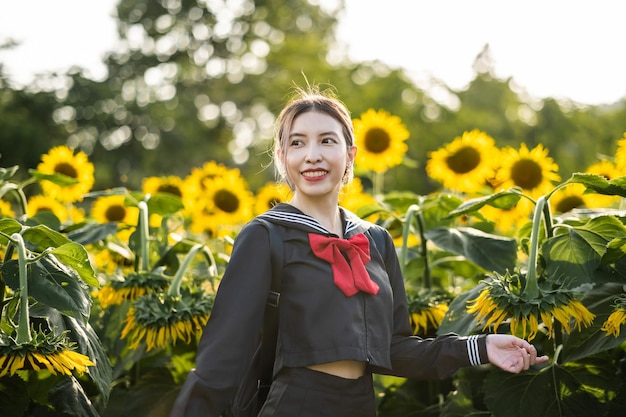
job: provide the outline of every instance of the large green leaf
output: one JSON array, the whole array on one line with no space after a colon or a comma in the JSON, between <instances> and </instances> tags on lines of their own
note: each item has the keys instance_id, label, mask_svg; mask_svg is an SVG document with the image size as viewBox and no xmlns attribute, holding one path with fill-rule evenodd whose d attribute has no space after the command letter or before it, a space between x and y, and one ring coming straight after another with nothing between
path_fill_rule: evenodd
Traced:
<instances>
[{"instance_id":1,"label":"large green leaf","mask_svg":"<svg viewBox=\"0 0 626 417\"><path fill-rule=\"evenodd\" d=\"M63 318L66 328L70 331L69 338L77 343L79 352L89 357L96 365L89 368L89 376L96 386L103 398L104 402L108 400L111 384L113 377L112 366L99 338L92 327L89 323L83 323L71 317L65 316Z\"/></svg>"},{"instance_id":2,"label":"large green leaf","mask_svg":"<svg viewBox=\"0 0 626 417\"><path fill-rule=\"evenodd\" d=\"M521 190L513 187L512 189L498 192L493 194L468 200L464 202L454 210L450 212L449 216L458 216L472 213L477 211L486 205L487 205L502 209L509 209L515 206L519 201L521 197Z\"/></svg>"},{"instance_id":3,"label":"large green leaf","mask_svg":"<svg viewBox=\"0 0 626 417\"><path fill-rule=\"evenodd\" d=\"M90 312L91 300L87 291L81 281L72 272L52 258L44 257L33 263L29 264L28 273L28 295L42 303L58 310L64 314L79 318L87 318ZM17 260L11 260L2 264L0 270L8 286L15 291L20 291L19 274Z\"/></svg>"},{"instance_id":4,"label":"large green leaf","mask_svg":"<svg viewBox=\"0 0 626 417\"><path fill-rule=\"evenodd\" d=\"M150 195L146 202L148 207L148 212L151 214L167 215L175 213L184 208L181 198L169 193L156 193ZM145 199L145 197L142 193L132 192L127 200L130 206L135 201L141 201Z\"/></svg>"},{"instance_id":5,"label":"large green leaf","mask_svg":"<svg viewBox=\"0 0 626 417\"><path fill-rule=\"evenodd\" d=\"M451 332L463 335L471 334L476 328L478 324L474 319L473 315L467 313L467 302L476 298L485 287L485 283L481 283L470 290L455 297L450 304L448 310L437 331L438 334L443 334Z\"/></svg>"},{"instance_id":6,"label":"large green leaf","mask_svg":"<svg viewBox=\"0 0 626 417\"><path fill-rule=\"evenodd\" d=\"M60 412L63 416L74 417L99 417L98 413L80 384L75 377L71 376L64 379L51 389L48 396L50 403L54 410Z\"/></svg>"},{"instance_id":7,"label":"large green leaf","mask_svg":"<svg viewBox=\"0 0 626 417\"><path fill-rule=\"evenodd\" d=\"M614 348L618 346L626 341L626 333L622 332L619 337L612 336L601 330L601 328L613 309L613 302L616 296L621 295L624 289L623 285L613 283L596 287L585 296L581 301L591 313L595 314L595 319L589 327L583 328L579 331L575 328L570 335L565 337L560 362L563 363L574 361Z\"/></svg>"},{"instance_id":8,"label":"large green leaf","mask_svg":"<svg viewBox=\"0 0 626 417\"><path fill-rule=\"evenodd\" d=\"M88 254L84 247L77 243L68 243L51 250L47 252L55 257L64 265L74 270L83 281L89 285L96 287L100 286L89 260Z\"/></svg>"},{"instance_id":9,"label":"large green leaf","mask_svg":"<svg viewBox=\"0 0 626 417\"><path fill-rule=\"evenodd\" d=\"M626 176L616 178L609 180L601 175L582 173L574 173L568 181L574 183L580 183L584 185L589 189L595 191L596 193L608 195L617 195L622 197L626 197Z\"/></svg>"},{"instance_id":10,"label":"large green leaf","mask_svg":"<svg viewBox=\"0 0 626 417\"><path fill-rule=\"evenodd\" d=\"M62 186L67 186L76 184L80 181L78 179L61 173L47 174L30 168L29 172L32 176L40 182L44 180L50 181L57 185Z\"/></svg>"},{"instance_id":11,"label":"large green leaf","mask_svg":"<svg viewBox=\"0 0 626 417\"><path fill-rule=\"evenodd\" d=\"M20 376L16 375L11 376L5 375L0 380L0 409L2 417L23 417L29 404L29 393L27 384Z\"/></svg>"},{"instance_id":12,"label":"large green leaf","mask_svg":"<svg viewBox=\"0 0 626 417\"><path fill-rule=\"evenodd\" d=\"M566 232L553 237L545 241L541 249L546 265L546 272L550 277L561 278L566 278L571 285L576 286L585 283L593 282L594 271L598 268L607 250L608 243L614 239L624 235L626 231L620 221L610 216L601 216L590 220L585 225L568 227Z\"/></svg>"},{"instance_id":13,"label":"large green leaf","mask_svg":"<svg viewBox=\"0 0 626 417\"><path fill-rule=\"evenodd\" d=\"M8 236L12 235L14 233L19 233L22 229L22 225L18 222L11 218L5 217L0 219L0 232Z\"/></svg>"},{"instance_id":14,"label":"large green leaf","mask_svg":"<svg viewBox=\"0 0 626 417\"><path fill-rule=\"evenodd\" d=\"M37 225L27 228L22 234L24 239L37 247L39 251L60 246L71 242L66 236L44 225Z\"/></svg>"},{"instance_id":15,"label":"large green leaf","mask_svg":"<svg viewBox=\"0 0 626 417\"><path fill-rule=\"evenodd\" d=\"M67 237L74 242L86 245L98 242L117 232L118 227L117 223L87 223L81 227L73 230L67 233Z\"/></svg>"},{"instance_id":16,"label":"large green leaf","mask_svg":"<svg viewBox=\"0 0 626 417\"><path fill-rule=\"evenodd\" d=\"M463 256L470 261L488 271L494 271L503 274L508 270L512 271L515 266L517 258L517 245L515 239L485 233L476 229L464 227L454 228L448 228L440 227L427 231L425 234L426 238L440 248L452 253Z\"/></svg>"},{"instance_id":17,"label":"large green leaf","mask_svg":"<svg viewBox=\"0 0 626 417\"><path fill-rule=\"evenodd\" d=\"M519 417L601 416L607 407L604 395L611 396L619 389L619 382L616 376L615 364L611 361L588 358L582 363L565 366L552 365L539 371L531 370L516 375L495 369L485 380L485 401L490 411L496 416Z\"/></svg>"}]
</instances>

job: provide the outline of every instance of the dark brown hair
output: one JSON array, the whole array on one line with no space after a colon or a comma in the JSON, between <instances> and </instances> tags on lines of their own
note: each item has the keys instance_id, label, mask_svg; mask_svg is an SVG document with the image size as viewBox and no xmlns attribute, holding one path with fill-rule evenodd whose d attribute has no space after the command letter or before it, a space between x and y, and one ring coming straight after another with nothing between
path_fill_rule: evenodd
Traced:
<instances>
[{"instance_id":1,"label":"dark brown hair","mask_svg":"<svg viewBox=\"0 0 626 417\"><path fill-rule=\"evenodd\" d=\"M343 136L346 142L346 147L350 150L354 144L354 134L351 116L347 108L336 96L331 90L326 90L322 93L317 87L309 86L308 89L297 88L295 94L279 115L276 126L276 132L274 142L274 160L277 173L281 179L285 181L292 188L292 186L287 179L283 161L278 157L279 153L284 157L288 142L291 128L295 119L300 115L307 112L314 111L325 113L339 122L342 127ZM353 178L353 171L351 163L346 169L346 173L344 177L344 183L348 183Z\"/></svg>"}]
</instances>

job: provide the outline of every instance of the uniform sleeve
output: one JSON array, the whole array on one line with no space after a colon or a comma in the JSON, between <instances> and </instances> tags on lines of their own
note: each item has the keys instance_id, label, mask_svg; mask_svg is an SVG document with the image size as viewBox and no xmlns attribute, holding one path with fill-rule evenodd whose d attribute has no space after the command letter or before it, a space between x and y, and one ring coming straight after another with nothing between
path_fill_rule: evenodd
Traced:
<instances>
[{"instance_id":1,"label":"uniform sleeve","mask_svg":"<svg viewBox=\"0 0 626 417\"><path fill-rule=\"evenodd\" d=\"M392 238L387 231L383 229L385 245L383 255L385 259L385 265L393 291L394 304L393 317L393 331L390 350L392 369L372 367L373 372L415 379L443 379L450 376L461 367L472 366L488 363L486 344L486 335L461 336L451 333L440 335L435 338L422 338L413 335L410 323L404 281Z\"/></svg>"},{"instance_id":2,"label":"uniform sleeve","mask_svg":"<svg viewBox=\"0 0 626 417\"><path fill-rule=\"evenodd\" d=\"M191 371L181 389L170 415L172 417L218 417L234 396L260 339L265 306L271 283L271 256L267 229L259 223L253 221L245 226L237 236L230 259L217 291L213 308L200 340L196 358L196 367Z\"/></svg>"}]
</instances>

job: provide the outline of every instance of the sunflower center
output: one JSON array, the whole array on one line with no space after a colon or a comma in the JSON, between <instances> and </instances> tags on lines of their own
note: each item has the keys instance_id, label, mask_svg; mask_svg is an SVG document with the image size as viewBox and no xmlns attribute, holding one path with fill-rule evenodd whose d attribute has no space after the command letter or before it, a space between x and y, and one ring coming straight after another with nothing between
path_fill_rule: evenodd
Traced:
<instances>
[{"instance_id":1,"label":"sunflower center","mask_svg":"<svg viewBox=\"0 0 626 417\"><path fill-rule=\"evenodd\" d=\"M78 177L78 173L74 167L70 164L66 162L62 162L55 165L54 170L55 173L59 173L67 176L72 178L76 178Z\"/></svg>"},{"instance_id":2,"label":"sunflower center","mask_svg":"<svg viewBox=\"0 0 626 417\"><path fill-rule=\"evenodd\" d=\"M467 146L460 149L446 158L446 163L451 170L458 174L464 174L470 172L480 164L481 160L480 153L475 148Z\"/></svg>"},{"instance_id":3,"label":"sunflower center","mask_svg":"<svg viewBox=\"0 0 626 417\"><path fill-rule=\"evenodd\" d=\"M387 131L383 129L379 128L372 128L367 131L365 138L365 147L369 152L374 153L382 153L388 149L391 141L391 139Z\"/></svg>"},{"instance_id":4,"label":"sunflower center","mask_svg":"<svg viewBox=\"0 0 626 417\"><path fill-rule=\"evenodd\" d=\"M536 162L528 159L523 159L516 162L511 169L511 178L516 185L526 190L531 190L540 185L543 179L542 169Z\"/></svg>"},{"instance_id":5,"label":"sunflower center","mask_svg":"<svg viewBox=\"0 0 626 417\"><path fill-rule=\"evenodd\" d=\"M583 206L584 202L580 196L573 195L562 199L556 204L555 211L562 213L566 213L575 208Z\"/></svg>"},{"instance_id":6,"label":"sunflower center","mask_svg":"<svg viewBox=\"0 0 626 417\"><path fill-rule=\"evenodd\" d=\"M281 203L281 199L277 197L273 197L268 200L268 207L271 208L272 208L277 205Z\"/></svg>"},{"instance_id":7,"label":"sunflower center","mask_svg":"<svg viewBox=\"0 0 626 417\"><path fill-rule=\"evenodd\" d=\"M171 184L163 184L158 187L157 192L168 193L174 195L178 197L182 197L182 193L180 189L177 187Z\"/></svg>"},{"instance_id":8,"label":"sunflower center","mask_svg":"<svg viewBox=\"0 0 626 417\"><path fill-rule=\"evenodd\" d=\"M117 222L122 221L125 217L126 213L126 209L123 206L119 205L112 205L108 207L107 208L105 212L105 217L108 221L113 222Z\"/></svg>"},{"instance_id":9,"label":"sunflower center","mask_svg":"<svg viewBox=\"0 0 626 417\"><path fill-rule=\"evenodd\" d=\"M214 198L214 202L217 207L221 210L228 213L232 213L236 212L239 207L239 200L236 195L227 190L221 189L215 193Z\"/></svg>"}]
</instances>

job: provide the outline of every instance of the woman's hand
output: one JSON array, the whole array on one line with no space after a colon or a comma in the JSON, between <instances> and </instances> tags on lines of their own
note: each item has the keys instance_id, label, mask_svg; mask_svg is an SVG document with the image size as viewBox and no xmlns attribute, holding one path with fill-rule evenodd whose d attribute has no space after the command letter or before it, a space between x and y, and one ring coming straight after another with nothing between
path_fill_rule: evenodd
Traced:
<instances>
[{"instance_id":1,"label":"woman's hand","mask_svg":"<svg viewBox=\"0 0 626 417\"><path fill-rule=\"evenodd\" d=\"M548 356L537 357L537 351L535 347L526 341L517 337L511 335L497 334L489 334L486 338L486 344L489 362L505 371L513 373L518 373L524 370L528 370L530 366L548 361Z\"/></svg>"}]
</instances>

